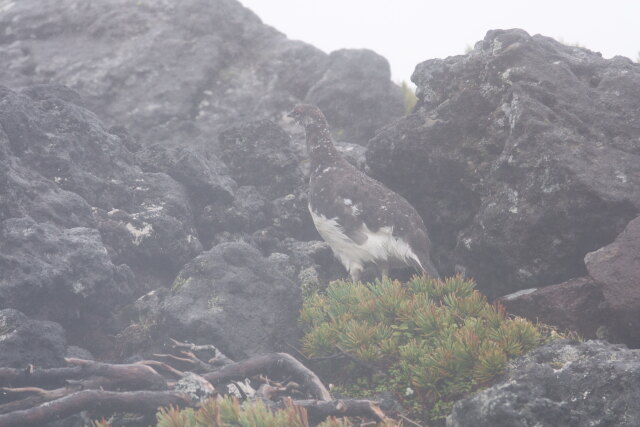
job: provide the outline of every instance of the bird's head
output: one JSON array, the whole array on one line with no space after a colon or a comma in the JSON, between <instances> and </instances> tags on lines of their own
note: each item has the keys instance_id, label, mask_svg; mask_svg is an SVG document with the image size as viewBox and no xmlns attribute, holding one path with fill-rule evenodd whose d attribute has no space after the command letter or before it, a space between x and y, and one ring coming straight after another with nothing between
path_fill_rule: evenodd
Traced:
<instances>
[{"instance_id":1,"label":"bird's head","mask_svg":"<svg viewBox=\"0 0 640 427\"><path fill-rule=\"evenodd\" d=\"M306 127L306 126L314 124L321 125L326 125L326 119L323 114L321 110L317 107L313 105L307 104L298 104L287 116L291 118L296 122Z\"/></svg>"}]
</instances>

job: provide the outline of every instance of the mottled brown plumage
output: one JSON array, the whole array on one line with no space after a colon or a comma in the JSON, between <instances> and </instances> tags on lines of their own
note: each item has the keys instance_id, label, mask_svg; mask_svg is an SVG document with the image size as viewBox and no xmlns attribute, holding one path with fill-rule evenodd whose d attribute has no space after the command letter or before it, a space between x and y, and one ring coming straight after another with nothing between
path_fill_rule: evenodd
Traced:
<instances>
[{"instance_id":1,"label":"mottled brown plumage","mask_svg":"<svg viewBox=\"0 0 640 427\"><path fill-rule=\"evenodd\" d=\"M311 171L309 195L309 209L318 231L348 271L354 281L358 280L365 264L374 263L380 268L382 275L387 275L389 267L397 264L413 266L419 272L435 277L439 276L429 257L430 243L424 223L415 209L401 196L388 189L384 185L363 173L342 158L334 146L325 117L317 107L310 105L299 105L288 115L305 127L308 154L311 161Z\"/></svg>"}]
</instances>

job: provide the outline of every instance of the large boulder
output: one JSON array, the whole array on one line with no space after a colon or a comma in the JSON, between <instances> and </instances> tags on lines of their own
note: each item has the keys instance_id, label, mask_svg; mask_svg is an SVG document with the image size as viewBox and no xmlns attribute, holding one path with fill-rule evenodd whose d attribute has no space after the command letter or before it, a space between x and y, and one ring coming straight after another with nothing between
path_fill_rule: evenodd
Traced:
<instances>
[{"instance_id":1,"label":"large boulder","mask_svg":"<svg viewBox=\"0 0 640 427\"><path fill-rule=\"evenodd\" d=\"M418 105L414 113L388 126L370 141L366 158L373 175L407 197L421 213L431 234L437 263L445 275L459 269L477 280L480 288L491 296L563 281L585 275L584 255L610 242L640 210L640 65L624 57L605 59L599 54L580 47L568 46L541 35L532 36L521 30L492 30L466 55L425 61L417 66L411 79L417 84Z\"/></svg>"},{"instance_id":2,"label":"large boulder","mask_svg":"<svg viewBox=\"0 0 640 427\"><path fill-rule=\"evenodd\" d=\"M618 342L623 342L632 347L640 348L640 217L630 222L623 232L618 236L614 242L594 252L587 254L585 261L589 274L600 287L609 310L609 338Z\"/></svg>"},{"instance_id":3,"label":"large boulder","mask_svg":"<svg viewBox=\"0 0 640 427\"><path fill-rule=\"evenodd\" d=\"M456 403L447 422L448 427L579 427L589 425L627 427L637 426L640 415L640 350L629 350L623 346L609 344L601 341L573 342L562 340L545 345L516 360L509 366L504 380L489 388Z\"/></svg>"},{"instance_id":4,"label":"large boulder","mask_svg":"<svg viewBox=\"0 0 640 427\"><path fill-rule=\"evenodd\" d=\"M133 294L133 275L127 266L113 264L97 230L81 227L64 229L48 223L38 223L28 217L4 220L0 225L0 306L18 309L28 315L61 323L76 341L89 340L89 345L100 345L92 328L98 328L113 333L116 327L111 321L114 308L126 302Z\"/></svg>"},{"instance_id":5,"label":"large boulder","mask_svg":"<svg viewBox=\"0 0 640 427\"><path fill-rule=\"evenodd\" d=\"M267 352L286 351L286 343L294 344L299 335L297 319L301 304L300 288L279 270L279 266L273 258L266 259L253 247L245 243L230 242L220 244L194 258L180 272L169 290L162 289L141 297L136 304L140 318L148 319L154 327L173 338L201 343L212 343L231 358L239 359Z\"/></svg>"},{"instance_id":6,"label":"large boulder","mask_svg":"<svg viewBox=\"0 0 640 427\"><path fill-rule=\"evenodd\" d=\"M0 367L19 368L25 368L30 364L43 368L56 367L65 365L64 359L67 353L65 332L59 324L49 321L40 321L31 319L16 309L2 309L0 313Z\"/></svg>"},{"instance_id":7,"label":"large boulder","mask_svg":"<svg viewBox=\"0 0 640 427\"><path fill-rule=\"evenodd\" d=\"M341 117L339 127L345 135L365 142L374 130L403 112L397 108L401 90L391 84L388 64L384 59L370 52L342 51L331 56L303 42L290 40L273 28L263 24L258 17L235 0L189 0L178 2L147 2L142 4L125 0L87 2L83 0L24 0L8 3L0 16L0 55L3 59L0 80L6 85L17 87L37 83L62 83L81 93L90 109L99 114L109 125L124 125L143 143L161 142L166 145L210 145L222 128L249 120L279 117L296 103L302 102L313 87L314 99L325 101L331 117ZM330 99L347 95L350 99L348 105L362 109L357 118L366 118L366 124L345 121L345 104ZM371 112L370 118L361 114Z\"/></svg>"},{"instance_id":8,"label":"large boulder","mask_svg":"<svg viewBox=\"0 0 640 427\"><path fill-rule=\"evenodd\" d=\"M510 314L521 316L533 321L539 321L556 327L563 331L576 331L583 337L588 339L605 338L611 322L610 313L601 288L591 277L581 277L558 284L523 290L502 297L498 300Z\"/></svg>"}]
</instances>

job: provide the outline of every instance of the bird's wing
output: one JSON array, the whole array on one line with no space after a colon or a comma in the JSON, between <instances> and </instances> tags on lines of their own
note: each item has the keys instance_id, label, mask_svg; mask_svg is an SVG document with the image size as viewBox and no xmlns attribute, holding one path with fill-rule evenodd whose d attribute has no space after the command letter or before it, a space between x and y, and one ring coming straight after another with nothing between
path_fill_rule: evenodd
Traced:
<instances>
[{"instance_id":1,"label":"bird's wing","mask_svg":"<svg viewBox=\"0 0 640 427\"><path fill-rule=\"evenodd\" d=\"M336 192L341 199L348 199L351 203L352 210L357 210L359 214L359 220L365 224L369 230L376 232L382 227L397 224L399 219L394 217L400 202L407 203L396 194L392 192L377 181L369 177L363 173L359 172L351 177L352 179L348 180L338 187Z\"/></svg>"},{"instance_id":2,"label":"bird's wing","mask_svg":"<svg viewBox=\"0 0 640 427\"><path fill-rule=\"evenodd\" d=\"M311 186L309 197L311 209L329 219L335 219L345 235L359 245L363 244L368 238L363 227L364 222L363 217L365 213L363 207L362 198L352 179L343 174L336 174L332 176L326 175L316 180Z\"/></svg>"}]
</instances>

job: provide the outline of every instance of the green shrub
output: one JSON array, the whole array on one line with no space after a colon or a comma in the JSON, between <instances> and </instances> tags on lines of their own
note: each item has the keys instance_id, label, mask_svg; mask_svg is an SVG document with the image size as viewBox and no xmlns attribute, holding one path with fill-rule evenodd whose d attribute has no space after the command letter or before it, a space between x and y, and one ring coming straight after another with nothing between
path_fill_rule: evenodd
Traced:
<instances>
[{"instance_id":1,"label":"green shrub","mask_svg":"<svg viewBox=\"0 0 640 427\"><path fill-rule=\"evenodd\" d=\"M299 427L309 427L305 409L294 405L289 401L285 401L285 409L271 411L259 400L241 404L236 397L226 397L221 400L209 399L201 403L197 409L188 408L181 410L173 407L160 409L157 415L157 427L280 427L284 426ZM330 418L322 423L318 427L346 427L350 425L346 420Z\"/></svg>"},{"instance_id":2,"label":"green shrub","mask_svg":"<svg viewBox=\"0 0 640 427\"><path fill-rule=\"evenodd\" d=\"M413 111L418 99L413 88L412 89L406 81L402 81L400 85L403 94L404 100L405 114L411 114Z\"/></svg>"},{"instance_id":3,"label":"green shrub","mask_svg":"<svg viewBox=\"0 0 640 427\"><path fill-rule=\"evenodd\" d=\"M307 330L303 340L303 352L310 357L328 356L343 352L358 361L328 359L325 379L335 383L343 393L364 397L377 389L393 390L412 415L432 424L442 425L455 400L472 391L488 384L504 371L508 359L520 355L538 345L543 338L538 327L523 318L508 318L502 306L492 305L476 290L473 281L457 276L443 281L422 277L415 277L405 284L387 279L371 284L338 281L331 283L325 293L318 293L306 298L301 315L301 321Z\"/></svg>"}]
</instances>

